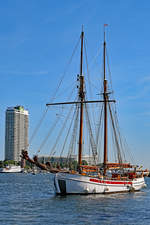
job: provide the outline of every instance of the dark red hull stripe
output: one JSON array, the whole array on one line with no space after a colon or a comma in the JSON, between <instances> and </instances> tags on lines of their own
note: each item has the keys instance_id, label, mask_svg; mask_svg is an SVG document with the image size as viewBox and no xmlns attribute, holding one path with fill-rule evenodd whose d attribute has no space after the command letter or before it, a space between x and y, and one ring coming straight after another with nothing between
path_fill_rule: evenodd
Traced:
<instances>
[{"instance_id":1,"label":"dark red hull stripe","mask_svg":"<svg viewBox=\"0 0 150 225\"><path fill-rule=\"evenodd\" d=\"M108 184L124 184L124 185L126 184L130 184L131 186L132 182L120 181L107 181L95 179L90 179L91 182L101 183Z\"/></svg>"}]
</instances>

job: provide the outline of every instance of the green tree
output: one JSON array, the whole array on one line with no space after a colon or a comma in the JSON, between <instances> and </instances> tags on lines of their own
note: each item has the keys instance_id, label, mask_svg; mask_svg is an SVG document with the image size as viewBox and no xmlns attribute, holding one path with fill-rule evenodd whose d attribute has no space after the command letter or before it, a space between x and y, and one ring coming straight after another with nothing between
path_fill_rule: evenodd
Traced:
<instances>
[{"instance_id":1,"label":"green tree","mask_svg":"<svg viewBox=\"0 0 150 225\"><path fill-rule=\"evenodd\" d=\"M88 164L86 160L82 160L82 165L88 165Z\"/></svg>"}]
</instances>

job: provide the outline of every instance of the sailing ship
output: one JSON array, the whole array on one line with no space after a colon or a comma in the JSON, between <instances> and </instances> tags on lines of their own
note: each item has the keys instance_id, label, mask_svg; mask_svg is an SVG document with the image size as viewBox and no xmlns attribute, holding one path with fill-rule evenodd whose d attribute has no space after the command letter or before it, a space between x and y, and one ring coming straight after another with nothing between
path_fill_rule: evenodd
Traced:
<instances>
[{"instance_id":1,"label":"sailing ship","mask_svg":"<svg viewBox=\"0 0 150 225\"><path fill-rule=\"evenodd\" d=\"M112 193L123 192L138 191L146 186L142 169L137 171L137 166L131 165L130 163L124 162L121 156L121 142L116 139L118 134L115 128L115 123L113 119L113 114L111 110L111 104L116 102L114 100L109 98L111 93L108 88L108 82L106 74L106 46L105 29L104 31L103 54L103 77L102 94L101 92L102 100L86 100L85 79L83 73L83 59L84 31L82 30L80 38L81 43L80 62L80 73L77 78L79 82L78 91L78 100L70 102L62 102L48 103L47 106L58 105L68 105L72 104L78 107L79 111L79 122L78 157L78 163L77 170L65 170L58 167L53 169L50 163L45 164L39 163L37 156L32 159L29 158L27 151L22 151L22 157L27 160L35 164L41 168L49 171L55 174L54 177L54 186L56 194L97 194ZM84 127L83 123L84 119L84 112L86 111L85 107L90 104L97 104L99 103L102 104L103 126L103 163L96 165L97 154L97 150L96 145L93 144L92 152L95 165L83 165L82 160L83 153L84 133L83 131ZM111 123L114 133L114 141L116 145L118 162L108 162L108 137L109 139L108 130L108 112L110 115ZM91 127L89 124L90 132L90 138L94 143L94 138L91 131Z\"/></svg>"}]
</instances>

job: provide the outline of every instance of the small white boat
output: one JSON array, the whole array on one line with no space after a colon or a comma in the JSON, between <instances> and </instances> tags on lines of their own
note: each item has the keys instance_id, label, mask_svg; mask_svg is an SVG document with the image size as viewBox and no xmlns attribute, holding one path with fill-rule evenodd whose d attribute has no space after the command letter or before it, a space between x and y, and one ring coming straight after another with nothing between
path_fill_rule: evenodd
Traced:
<instances>
[{"instance_id":1,"label":"small white boat","mask_svg":"<svg viewBox=\"0 0 150 225\"><path fill-rule=\"evenodd\" d=\"M13 165L9 165L4 168L2 168L0 172L3 173L18 173L22 172L22 168L19 166Z\"/></svg>"}]
</instances>

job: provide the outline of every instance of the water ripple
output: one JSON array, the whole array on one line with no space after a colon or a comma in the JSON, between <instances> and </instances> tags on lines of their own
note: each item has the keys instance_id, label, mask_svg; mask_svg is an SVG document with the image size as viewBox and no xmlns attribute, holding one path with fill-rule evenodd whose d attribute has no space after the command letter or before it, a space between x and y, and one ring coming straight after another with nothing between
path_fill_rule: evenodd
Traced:
<instances>
[{"instance_id":1,"label":"water ripple","mask_svg":"<svg viewBox=\"0 0 150 225\"><path fill-rule=\"evenodd\" d=\"M32 174L0 174L0 225L45 225L49 224L56 225L64 224L83 225L83 224L90 225L108 224L115 225L145 225L150 224L150 217L149 213L150 203L150 178L147 178L148 187L141 192L118 194L105 195L69 196L55 196L53 189L53 184L51 175L47 174L38 174L33 176Z\"/></svg>"}]
</instances>

